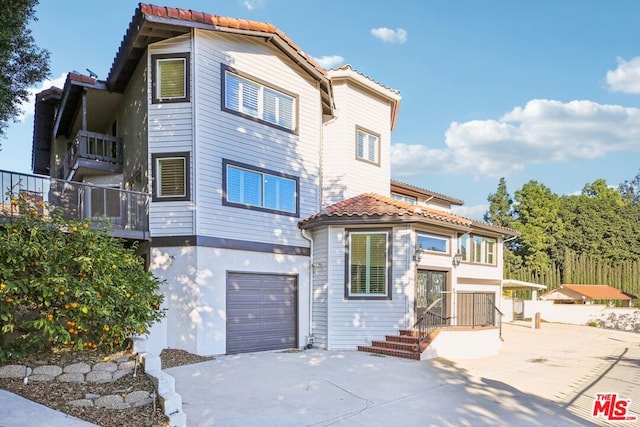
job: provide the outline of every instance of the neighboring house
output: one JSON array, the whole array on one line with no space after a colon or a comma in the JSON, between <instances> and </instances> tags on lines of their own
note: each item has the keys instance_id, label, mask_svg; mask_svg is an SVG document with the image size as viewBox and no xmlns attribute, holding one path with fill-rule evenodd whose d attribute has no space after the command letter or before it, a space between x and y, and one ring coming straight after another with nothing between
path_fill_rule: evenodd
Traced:
<instances>
[{"instance_id":1,"label":"neighboring house","mask_svg":"<svg viewBox=\"0 0 640 427\"><path fill-rule=\"evenodd\" d=\"M33 148L33 173L48 175L49 202L60 203L84 217L108 217L116 226L117 235L138 241L152 271L165 282L167 317L150 332L150 349L179 348L198 354L217 354L302 347L312 344L327 349L356 349L404 329L416 329L430 335L432 325L490 330L488 349L497 346L502 273L502 239L516 232L451 214L451 205L463 205L461 200L391 180L390 143L401 100L399 93L347 66L325 71L281 31L268 24L179 9L140 4L104 81L70 72L63 89L52 88L37 95ZM479 347L466 338L465 349L476 353ZM410 350L390 345L398 356Z\"/></svg>"},{"instance_id":2,"label":"neighboring house","mask_svg":"<svg viewBox=\"0 0 640 427\"><path fill-rule=\"evenodd\" d=\"M592 285L570 284L562 284L560 287L553 290L540 296L540 300L552 301L556 304L587 304L602 303L613 304L617 301L621 301L622 307L630 307L632 300L636 298L617 289L607 285Z\"/></svg>"}]
</instances>

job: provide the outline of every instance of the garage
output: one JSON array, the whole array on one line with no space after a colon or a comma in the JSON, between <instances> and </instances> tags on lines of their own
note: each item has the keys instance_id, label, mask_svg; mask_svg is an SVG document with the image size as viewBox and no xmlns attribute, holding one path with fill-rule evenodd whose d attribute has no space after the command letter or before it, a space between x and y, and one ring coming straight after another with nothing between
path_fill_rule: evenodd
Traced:
<instances>
[{"instance_id":1,"label":"garage","mask_svg":"<svg viewBox=\"0 0 640 427\"><path fill-rule=\"evenodd\" d=\"M237 353L283 349L297 347L297 276L247 273L228 273L227 278L226 305L227 316L226 331L226 345L227 353Z\"/></svg>"}]
</instances>

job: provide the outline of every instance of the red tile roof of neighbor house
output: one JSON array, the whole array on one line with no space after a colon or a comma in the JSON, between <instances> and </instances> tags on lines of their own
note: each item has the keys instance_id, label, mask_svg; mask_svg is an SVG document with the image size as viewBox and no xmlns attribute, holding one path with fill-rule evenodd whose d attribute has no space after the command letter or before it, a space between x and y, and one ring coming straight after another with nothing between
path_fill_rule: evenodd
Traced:
<instances>
[{"instance_id":1,"label":"red tile roof of neighbor house","mask_svg":"<svg viewBox=\"0 0 640 427\"><path fill-rule=\"evenodd\" d=\"M364 222L369 221L373 218L380 219L386 219L390 222L401 222L405 221L416 222L422 222L449 226L470 232L472 226L477 225L477 222L448 212L420 205L405 202L373 193L365 193L339 202L327 207L321 212L299 221L300 228L310 228L326 221L333 222L340 222L346 219L352 224L355 218L362 218ZM500 233L513 235L516 231L506 228L483 224L483 228Z\"/></svg>"},{"instance_id":2,"label":"red tile roof of neighbor house","mask_svg":"<svg viewBox=\"0 0 640 427\"><path fill-rule=\"evenodd\" d=\"M584 296L587 298L595 300L630 300L632 298L617 289L607 285L587 285L567 284L563 284L560 288L565 288Z\"/></svg>"}]
</instances>

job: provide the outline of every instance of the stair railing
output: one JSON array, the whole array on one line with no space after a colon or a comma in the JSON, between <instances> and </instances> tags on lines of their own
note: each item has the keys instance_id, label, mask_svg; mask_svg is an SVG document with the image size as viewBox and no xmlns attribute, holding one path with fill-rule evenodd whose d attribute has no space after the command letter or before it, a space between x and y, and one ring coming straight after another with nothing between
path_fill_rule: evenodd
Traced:
<instances>
[{"instance_id":1,"label":"stair railing","mask_svg":"<svg viewBox=\"0 0 640 427\"><path fill-rule=\"evenodd\" d=\"M413 326L413 330L418 332L418 351L421 351L422 345L435 330L447 324L449 318L432 311L438 304L442 302L442 296L433 302L427 307L423 311L419 318ZM442 313L442 305L440 305L440 310Z\"/></svg>"}]
</instances>

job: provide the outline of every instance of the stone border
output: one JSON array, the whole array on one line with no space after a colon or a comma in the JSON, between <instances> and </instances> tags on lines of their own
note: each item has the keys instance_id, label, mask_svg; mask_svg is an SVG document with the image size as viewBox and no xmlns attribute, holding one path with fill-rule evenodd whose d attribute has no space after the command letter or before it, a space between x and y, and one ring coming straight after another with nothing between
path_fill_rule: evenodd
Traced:
<instances>
[{"instance_id":1,"label":"stone border","mask_svg":"<svg viewBox=\"0 0 640 427\"><path fill-rule=\"evenodd\" d=\"M186 427L186 421L187 417L182 406L182 396L175 391L175 378L161 370L161 359L159 355L154 355L146 351L147 338L143 337L135 337L132 339L134 346L134 350L139 356L145 373L150 379L154 385L160 404L163 409L164 414L168 417L172 427Z\"/></svg>"}]
</instances>

